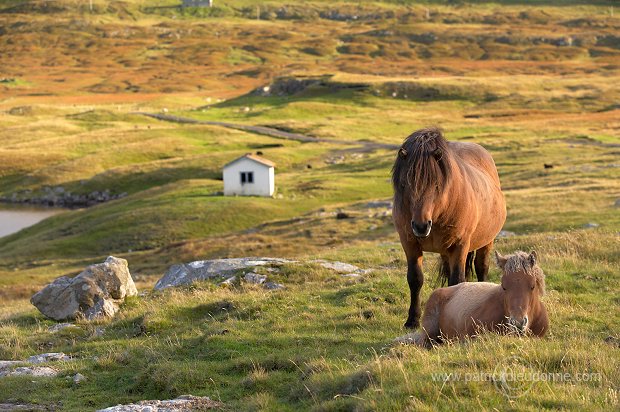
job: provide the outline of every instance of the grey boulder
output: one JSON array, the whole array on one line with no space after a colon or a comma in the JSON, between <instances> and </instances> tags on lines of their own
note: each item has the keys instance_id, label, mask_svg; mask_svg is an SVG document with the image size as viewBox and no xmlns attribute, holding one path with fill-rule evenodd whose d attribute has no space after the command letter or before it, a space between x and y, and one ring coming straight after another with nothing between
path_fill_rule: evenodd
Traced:
<instances>
[{"instance_id":1,"label":"grey boulder","mask_svg":"<svg viewBox=\"0 0 620 412\"><path fill-rule=\"evenodd\" d=\"M170 267L166 273L156 284L154 290L160 290L165 288L191 284L195 281L228 277L238 271L259 266L280 266L289 263L295 262L287 259L260 257L258 258L237 258L206 260L174 265Z\"/></svg>"},{"instance_id":2,"label":"grey boulder","mask_svg":"<svg viewBox=\"0 0 620 412\"><path fill-rule=\"evenodd\" d=\"M58 375L58 371L52 368L48 367L18 367L11 370L0 370L0 377L9 376L22 376L45 377L54 377Z\"/></svg>"},{"instance_id":3,"label":"grey boulder","mask_svg":"<svg viewBox=\"0 0 620 412\"><path fill-rule=\"evenodd\" d=\"M38 364L56 361L68 361L72 358L68 356L61 352L57 353L45 353L31 356L25 361L32 364Z\"/></svg>"},{"instance_id":4,"label":"grey boulder","mask_svg":"<svg viewBox=\"0 0 620 412\"><path fill-rule=\"evenodd\" d=\"M244 278L246 282L254 284L262 284L267 280L267 276L252 272L246 273Z\"/></svg>"},{"instance_id":5,"label":"grey boulder","mask_svg":"<svg viewBox=\"0 0 620 412\"><path fill-rule=\"evenodd\" d=\"M118 310L118 305L123 302L126 297L137 295L137 290L130 274L126 260L109 256L104 263L89 266L81 273L74 278L60 277L32 296L31 303L46 316L58 321L71 320L78 318L85 318L89 320L101 317L112 317Z\"/></svg>"},{"instance_id":6,"label":"grey boulder","mask_svg":"<svg viewBox=\"0 0 620 412\"><path fill-rule=\"evenodd\" d=\"M263 284L263 287L268 290L272 290L272 291L285 289L285 286L281 284L274 282L267 282Z\"/></svg>"},{"instance_id":7,"label":"grey boulder","mask_svg":"<svg viewBox=\"0 0 620 412\"><path fill-rule=\"evenodd\" d=\"M347 263L335 261L327 261L322 259L310 260L311 263L317 263L324 268L332 270L336 272L343 273L347 273L356 272L360 271L360 268L354 265Z\"/></svg>"},{"instance_id":8,"label":"grey boulder","mask_svg":"<svg viewBox=\"0 0 620 412\"><path fill-rule=\"evenodd\" d=\"M172 400L147 400L129 404L114 406L98 410L97 412L165 412L208 410L220 408L222 404L207 397L194 396L190 395L184 395Z\"/></svg>"}]
</instances>

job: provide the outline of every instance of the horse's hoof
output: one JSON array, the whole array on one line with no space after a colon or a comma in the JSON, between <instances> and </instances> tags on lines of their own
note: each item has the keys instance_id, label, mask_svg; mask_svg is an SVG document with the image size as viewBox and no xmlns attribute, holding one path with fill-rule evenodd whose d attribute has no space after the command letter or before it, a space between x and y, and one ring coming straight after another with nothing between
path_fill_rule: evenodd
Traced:
<instances>
[{"instance_id":1,"label":"horse's hoof","mask_svg":"<svg viewBox=\"0 0 620 412\"><path fill-rule=\"evenodd\" d=\"M419 326L419 322L413 321L409 321L405 322L404 327L410 329L417 329Z\"/></svg>"}]
</instances>

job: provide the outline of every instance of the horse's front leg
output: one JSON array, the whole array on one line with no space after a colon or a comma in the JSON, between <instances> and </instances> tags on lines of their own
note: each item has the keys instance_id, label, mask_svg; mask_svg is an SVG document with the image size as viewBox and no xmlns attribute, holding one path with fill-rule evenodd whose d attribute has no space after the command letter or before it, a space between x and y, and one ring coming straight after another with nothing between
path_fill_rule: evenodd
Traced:
<instances>
[{"instance_id":1,"label":"horse's front leg","mask_svg":"<svg viewBox=\"0 0 620 412\"><path fill-rule=\"evenodd\" d=\"M468 244L463 244L452 246L449 250L448 258L450 269L450 276L448 282L448 286L452 286L462 282L466 281L465 275L466 273L466 263L468 251Z\"/></svg>"},{"instance_id":2,"label":"horse's front leg","mask_svg":"<svg viewBox=\"0 0 620 412\"><path fill-rule=\"evenodd\" d=\"M404 326L406 327L415 329L419 327L419 324L421 313L420 301L419 296L424 280L422 269L423 256L421 250L415 252L407 256L408 269L407 274L407 279L410 292L410 304L407 321Z\"/></svg>"}]
</instances>

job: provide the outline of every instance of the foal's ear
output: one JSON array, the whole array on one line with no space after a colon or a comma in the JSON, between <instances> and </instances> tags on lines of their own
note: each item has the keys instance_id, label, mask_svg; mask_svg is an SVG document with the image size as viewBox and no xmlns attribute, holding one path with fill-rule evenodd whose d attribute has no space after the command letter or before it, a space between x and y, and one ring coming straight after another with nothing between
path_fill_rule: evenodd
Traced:
<instances>
[{"instance_id":1,"label":"foal's ear","mask_svg":"<svg viewBox=\"0 0 620 412\"><path fill-rule=\"evenodd\" d=\"M495 258L497 266L501 269L503 269L507 261L507 258L506 258L499 253L498 251L495 251Z\"/></svg>"},{"instance_id":2,"label":"foal's ear","mask_svg":"<svg viewBox=\"0 0 620 412\"><path fill-rule=\"evenodd\" d=\"M528 258L530 263L532 267L535 266L538 259L536 251L532 250Z\"/></svg>"}]
</instances>

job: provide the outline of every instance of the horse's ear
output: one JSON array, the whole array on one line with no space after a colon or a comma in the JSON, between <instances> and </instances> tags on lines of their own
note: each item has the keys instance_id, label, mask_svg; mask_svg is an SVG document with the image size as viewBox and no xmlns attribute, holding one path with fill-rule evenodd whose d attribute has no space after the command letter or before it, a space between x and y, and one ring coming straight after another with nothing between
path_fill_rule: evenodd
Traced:
<instances>
[{"instance_id":1,"label":"horse's ear","mask_svg":"<svg viewBox=\"0 0 620 412\"><path fill-rule=\"evenodd\" d=\"M441 148L436 148L433 153L434 158L438 161L441 160L442 156L443 156L443 152Z\"/></svg>"},{"instance_id":2,"label":"horse's ear","mask_svg":"<svg viewBox=\"0 0 620 412\"><path fill-rule=\"evenodd\" d=\"M506 258L499 253L500 252L495 251L495 258L497 266L501 269L503 269L507 261L507 258Z\"/></svg>"},{"instance_id":3,"label":"horse's ear","mask_svg":"<svg viewBox=\"0 0 620 412\"><path fill-rule=\"evenodd\" d=\"M536 251L532 250L528 258L530 263L532 267L535 266L538 259Z\"/></svg>"}]
</instances>

